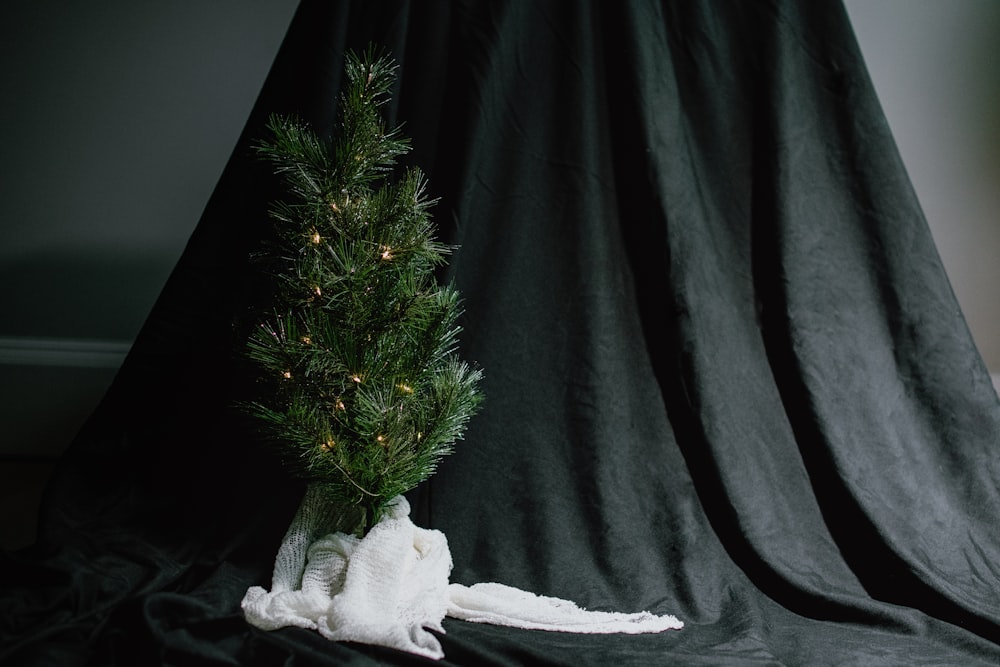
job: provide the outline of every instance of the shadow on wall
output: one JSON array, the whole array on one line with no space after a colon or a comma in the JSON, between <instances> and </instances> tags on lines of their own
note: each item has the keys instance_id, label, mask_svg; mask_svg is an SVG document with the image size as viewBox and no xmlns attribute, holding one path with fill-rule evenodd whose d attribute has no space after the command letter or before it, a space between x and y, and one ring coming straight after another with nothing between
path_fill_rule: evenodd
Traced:
<instances>
[{"instance_id":1,"label":"shadow on wall","mask_svg":"<svg viewBox=\"0 0 1000 667\"><path fill-rule=\"evenodd\" d=\"M1000 128L1000 3L988 0L953 0L945 4L936 0L845 0L866 62L888 120L952 284L983 359L994 374L1000 373L1000 299L996 299L996 288L1000 283Z\"/></svg>"},{"instance_id":2,"label":"shadow on wall","mask_svg":"<svg viewBox=\"0 0 1000 667\"><path fill-rule=\"evenodd\" d=\"M70 251L24 258L0 263L0 312L18 314L18 318L5 318L0 336L24 338L34 337L125 341L131 341L138 332L172 267L171 260L167 256L139 257L135 253L110 256Z\"/></svg>"},{"instance_id":3,"label":"shadow on wall","mask_svg":"<svg viewBox=\"0 0 1000 667\"><path fill-rule=\"evenodd\" d=\"M0 264L0 312L20 314L19 318L6 318L0 340L0 422L3 426L3 458L30 460L54 458L60 454L104 394L146 316L170 270L162 258L158 262L130 256L103 258L69 253Z\"/></svg>"},{"instance_id":4,"label":"shadow on wall","mask_svg":"<svg viewBox=\"0 0 1000 667\"><path fill-rule=\"evenodd\" d=\"M983 170L996 191L1000 192L1000 3L994 1L980 2L981 9L969 38L970 61L980 66L959 69L958 75L968 78L966 88L972 93L967 107L968 115L963 121L974 128L974 133L983 139L978 145L978 150L973 153L975 168ZM995 228L1000 228L1000 213L991 220Z\"/></svg>"},{"instance_id":5,"label":"shadow on wall","mask_svg":"<svg viewBox=\"0 0 1000 667\"><path fill-rule=\"evenodd\" d=\"M1000 386L1000 299L997 292L1000 287L1000 1L983 1L975 4L977 14L969 22L971 29L968 35L968 66L958 68L957 75L965 78L964 89L969 92L968 102L962 108L965 113L960 120L968 128L970 139L969 168L980 174L979 188L991 194L988 206L975 221L978 227L975 231L976 239L984 242L987 259L979 260L983 264L977 272L971 289L975 290L975 303L992 304L992 308L985 320L986 324L974 332L985 359L993 372L994 386Z\"/></svg>"}]
</instances>

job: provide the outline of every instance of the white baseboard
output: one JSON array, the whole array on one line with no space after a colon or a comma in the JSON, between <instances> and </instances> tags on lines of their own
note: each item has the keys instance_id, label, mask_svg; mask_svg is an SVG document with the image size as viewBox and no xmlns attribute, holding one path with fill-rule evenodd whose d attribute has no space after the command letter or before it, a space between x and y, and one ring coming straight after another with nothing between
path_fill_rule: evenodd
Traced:
<instances>
[{"instance_id":1,"label":"white baseboard","mask_svg":"<svg viewBox=\"0 0 1000 667\"><path fill-rule=\"evenodd\" d=\"M26 338L0 337L0 365L39 366L55 366L79 368L119 368L130 348L131 343L126 341L69 339L65 338Z\"/></svg>"}]
</instances>

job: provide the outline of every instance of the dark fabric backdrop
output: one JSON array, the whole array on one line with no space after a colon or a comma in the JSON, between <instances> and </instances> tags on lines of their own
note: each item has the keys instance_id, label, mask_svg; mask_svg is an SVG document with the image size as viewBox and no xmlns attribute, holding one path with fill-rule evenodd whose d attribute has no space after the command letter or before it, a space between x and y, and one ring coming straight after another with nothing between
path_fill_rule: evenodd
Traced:
<instances>
[{"instance_id":1,"label":"dark fabric backdrop","mask_svg":"<svg viewBox=\"0 0 1000 667\"><path fill-rule=\"evenodd\" d=\"M1000 663L1000 405L957 305L874 94L843 8L835 1L679 2L359 2L303 2L245 131L198 227L108 395L65 455L46 494L37 547L3 557L0 661L5 665L250 665L417 664L422 659L380 648L332 643L301 629L261 632L246 625L237 606L248 585L268 584L275 550L302 494L231 405L246 390L237 323L258 289L246 257L264 231L275 182L247 150L269 112L297 113L324 131L331 130L345 49L380 43L400 62L398 90L386 113L414 140L410 160L428 172L443 240L461 244L447 271L466 299L462 355L484 367L487 402L454 455L411 497L416 523L445 531L455 560L453 582L498 581L600 610L673 612L688 624L683 631L644 636L581 636L516 630L445 620L445 663L468 665L830 665L971 665Z\"/></svg>"}]
</instances>

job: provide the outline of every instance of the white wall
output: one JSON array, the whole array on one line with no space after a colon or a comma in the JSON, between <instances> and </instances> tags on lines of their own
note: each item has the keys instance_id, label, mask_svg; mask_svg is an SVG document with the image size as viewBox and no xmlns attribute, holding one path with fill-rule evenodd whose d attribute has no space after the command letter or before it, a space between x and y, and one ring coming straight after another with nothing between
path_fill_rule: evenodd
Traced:
<instances>
[{"instance_id":1,"label":"white wall","mask_svg":"<svg viewBox=\"0 0 1000 667\"><path fill-rule=\"evenodd\" d=\"M997 381L1000 377L1000 0L844 0L877 91L951 281L981 353Z\"/></svg>"},{"instance_id":2,"label":"white wall","mask_svg":"<svg viewBox=\"0 0 1000 667\"><path fill-rule=\"evenodd\" d=\"M0 458L47 459L59 454L100 399L186 243L244 125L297 4L297 0L171 0L167 2L136 2L132 0L19 0L0 3L0 287Z\"/></svg>"}]
</instances>

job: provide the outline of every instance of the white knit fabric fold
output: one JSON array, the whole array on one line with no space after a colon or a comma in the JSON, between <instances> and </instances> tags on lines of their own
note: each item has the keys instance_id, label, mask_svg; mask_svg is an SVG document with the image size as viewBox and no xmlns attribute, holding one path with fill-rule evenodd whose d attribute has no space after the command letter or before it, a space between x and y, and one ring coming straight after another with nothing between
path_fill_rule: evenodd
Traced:
<instances>
[{"instance_id":1,"label":"white knit fabric fold","mask_svg":"<svg viewBox=\"0 0 1000 667\"><path fill-rule=\"evenodd\" d=\"M658 616L648 612L628 613L592 611L581 608L571 601L538 595L498 583L479 583L469 587L457 584L450 584L447 615L462 620L536 630L594 634L631 634L654 633L683 627L683 623L671 615Z\"/></svg>"},{"instance_id":2,"label":"white knit fabric fold","mask_svg":"<svg viewBox=\"0 0 1000 667\"><path fill-rule=\"evenodd\" d=\"M241 604L248 623L265 630L294 626L316 630L328 639L381 645L439 660L444 655L439 641L429 630L443 633L442 621L445 615L464 620L530 629L582 633L649 633L684 627L675 617L644 612L627 614L584 610L570 601L536 595L495 582L466 586L448 583L452 561L446 538L440 531L419 528L410 521L408 501L401 496L395 500L384 518L362 539L341 533L330 533L329 515L316 488L309 487L277 553L270 592L258 586L249 588Z\"/></svg>"}]
</instances>

